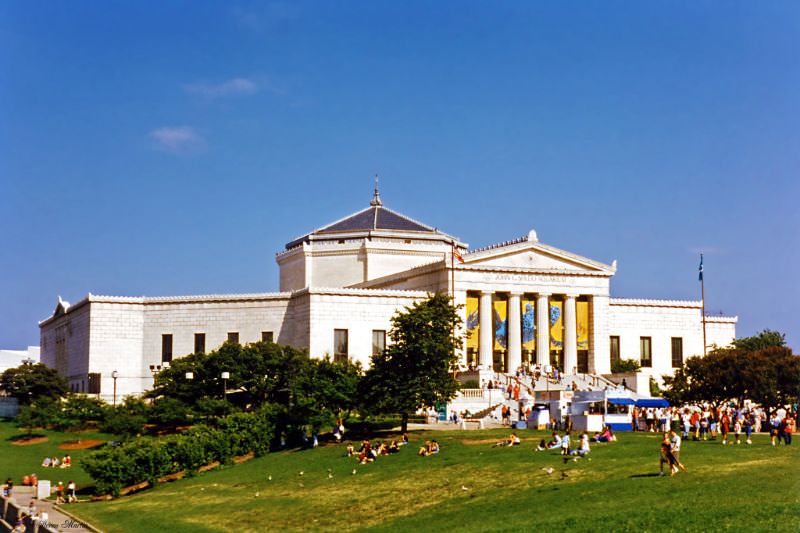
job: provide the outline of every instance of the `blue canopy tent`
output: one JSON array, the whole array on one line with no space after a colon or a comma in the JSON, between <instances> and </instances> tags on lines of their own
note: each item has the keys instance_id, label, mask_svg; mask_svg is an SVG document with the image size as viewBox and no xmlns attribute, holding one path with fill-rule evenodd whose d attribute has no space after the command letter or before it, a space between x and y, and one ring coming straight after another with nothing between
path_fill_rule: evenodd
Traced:
<instances>
[{"instance_id":1,"label":"blue canopy tent","mask_svg":"<svg viewBox=\"0 0 800 533\"><path fill-rule=\"evenodd\" d=\"M635 403L634 399L628 398L614 398L610 397L606 399L610 403L616 404L619 405L634 405Z\"/></svg>"},{"instance_id":2,"label":"blue canopy tent","mask_svg":"<svg viewBox=\"0 0 800 533\"><path fill-rule=\"evenodd\" d=\"M642 399L636 400L635 405L638 407L650 408L669 407L669 403L666 399L662 398L644 398Z\"/></svg>"}]
</instances>

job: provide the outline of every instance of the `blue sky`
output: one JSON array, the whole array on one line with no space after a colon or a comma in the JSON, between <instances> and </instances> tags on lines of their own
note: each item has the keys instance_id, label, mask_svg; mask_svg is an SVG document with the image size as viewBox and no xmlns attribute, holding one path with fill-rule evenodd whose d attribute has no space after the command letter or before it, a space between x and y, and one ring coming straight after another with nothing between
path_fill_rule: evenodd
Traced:
<instances>
[{"instance_id":1,"label":"blue sky","mask_svg":"<svg viewBox=\"0 0 800 533\"><path fill-rule=\"evenodd\" d=\"M279 286L274 256L292 238L368 205L374 174L379 172L385 205L457 236L476 247L521 236L534 227L543 242L608 263L619 260L613 296L699 300L698 253L705 250L707 311L738 315L740 337L767 328L782 330L796 349L800 346L800 210L800 5L796 2L580 2L574 3L498 2L17 2L0 3L0 348L39 344L37 322L52 313L58 294L74 302L87 294L162 295L273 291Z\"/></svg>"}]
</instances>

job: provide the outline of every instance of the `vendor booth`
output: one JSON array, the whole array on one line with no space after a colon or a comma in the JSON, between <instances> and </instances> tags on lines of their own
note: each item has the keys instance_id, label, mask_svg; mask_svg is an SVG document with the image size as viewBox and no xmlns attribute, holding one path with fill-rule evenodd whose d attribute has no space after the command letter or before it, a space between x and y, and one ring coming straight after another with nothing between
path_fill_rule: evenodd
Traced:
<instances>
[{"instance_id":1,"label":"vendor booth","mask_svg":"<svg viewBox=\"0 0 800 533\"><path fill-rule=\"evenodd\" d=\"M571 416L572 426L574 430L597 432L602 431L605 426L609 426L613 431L626 430L631 430L631 415L630 408L635 402L628 391L619 389L591 391L579 391L574 394L571 409Z\"/></svg>"}]
</instances>

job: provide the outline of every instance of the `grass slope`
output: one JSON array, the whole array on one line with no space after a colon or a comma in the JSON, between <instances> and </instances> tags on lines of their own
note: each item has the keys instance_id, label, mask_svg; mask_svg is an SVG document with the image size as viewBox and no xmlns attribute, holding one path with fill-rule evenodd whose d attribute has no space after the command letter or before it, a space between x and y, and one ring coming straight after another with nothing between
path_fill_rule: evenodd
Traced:
<instances>
[{"instance_id":1,"label":"grass slope","mask_svg":"<svg viewBox=\"0 0 800 533\"><path fill-rule=\"evenodd\" d=\"M50 480L53 488L58 481L63 481L65 485L70 479L75 481L79 488L94 484L92 480L80 466L80 458L92 451L87 449L69 450L58 449L59 444L72 441L94 439L106 441L114 437L106 434L88 431L84 432L60 432L45 430L34 430L34 434L47 436L47 441L36 444L19 446L11 444L11 439L25 434L26 432L18 429L12 421L2 420L0 424L0 474L3 482L10 476L16 484L21 484L23 476L35 473L39 479ZM63 458L67 454L71 455L73 465L70 469L48 468L41 467L42 460L46 456Z\"/></svg>"},{"instance_id":2,"label":"grass slope","mask_svg":"<svg viewBox=\"0 0 800 533\"><path fill-rule=\"evenodd\" d=\"M171 533L186 532L309 530L375 531L443 531L456 527L460 531L513 531L536 529L567 531L637 530L642 531L726 530L749 531L800 531L798 466L799 446L771 447L766 436L756 436L753 446L723 446L718 442L685 442L682 457L690 472L672 477L657 478L659 437L655 434L621 434L619 443L594 446L590 458L564 465L556 452L533 452L533 444L545 433L524 431L522 447L491 449L491 443L509 434L506 430L429 432L412 434L412 443L398 455L380 458L373 464L362 466L343 456L344 446L276 453L239 465L173 483L115 501L74 506L71 510L109 532L133 532L169 529ZM414 455L419 445L427 438L437 438L442 444L442 454L425 458ZM556 469L550 476L542 470L548 467Z\"/></svg>"}]
</instances>

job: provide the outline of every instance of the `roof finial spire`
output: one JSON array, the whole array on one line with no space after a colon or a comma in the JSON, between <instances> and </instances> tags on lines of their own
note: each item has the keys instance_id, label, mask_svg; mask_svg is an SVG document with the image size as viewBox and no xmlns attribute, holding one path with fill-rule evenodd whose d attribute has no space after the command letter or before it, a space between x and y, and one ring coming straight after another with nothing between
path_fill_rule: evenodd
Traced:
<instances>
[{"instance_id":1,"label":"roof finial spire","mask_svg":"<svg viewBox=\"0 0 800 533\"><path fill-rule=\"evenodd\" d=\"M380 198L379 191L379 177L376 173L375 177L375 181L374 194L373 198L370 202L370 206L382 206L382 202Z\"/></svg>"}]
</instances>

